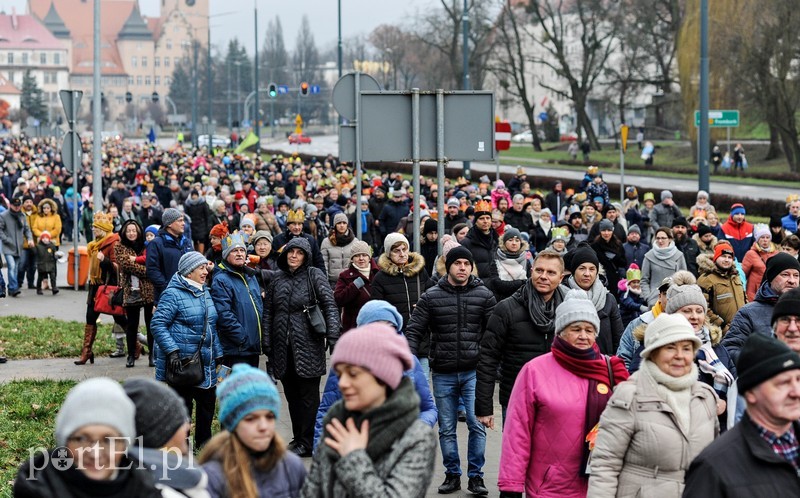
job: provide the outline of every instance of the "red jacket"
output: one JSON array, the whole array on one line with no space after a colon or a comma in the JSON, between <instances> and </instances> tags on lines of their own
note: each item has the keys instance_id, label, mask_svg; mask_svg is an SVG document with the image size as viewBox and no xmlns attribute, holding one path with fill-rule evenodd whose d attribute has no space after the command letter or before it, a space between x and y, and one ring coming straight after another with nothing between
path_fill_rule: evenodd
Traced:
<instances>
[{"instance_id":1,"label":"red jacket","mask_svg":"<svg viewBox=\"0 0 800 498\"><path fill-rule=\"evenodd\" d=\"M721 227L727 241L732 245L737 261L742 262L747 252L752 246L755 241L753 236L754 228L753 224L746 221L740 224L735 223L730 216L727 221Z\"/></svg>"},{"instance_id":2,"label":"red jacket","mask_svg":"<svg viewBox=\"0 0 800 498\"><path fill-rule=\"evenodd\" d=\"M375 276L380 270L374 260L370 260L371 267L369 275L369 279L364 279L365 283L360 289L355 285L354 281L359 277L363 278L363 274L354 267L351 262L348 268L341 272L334 289L334 298L337 305L341 311L341 317L342 333L356 327L356 319L360 310L367 301L371 300L371 283Z\"/></svg>"}]
</instances>

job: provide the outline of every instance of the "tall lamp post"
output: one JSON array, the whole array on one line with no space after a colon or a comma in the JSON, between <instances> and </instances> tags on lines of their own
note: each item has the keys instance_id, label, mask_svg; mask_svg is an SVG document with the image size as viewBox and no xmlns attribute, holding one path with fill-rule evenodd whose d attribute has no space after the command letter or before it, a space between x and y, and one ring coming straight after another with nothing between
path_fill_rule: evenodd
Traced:
<instances>
[{"instance_id":1,"label":"tall lamp post","mask_svg":"<svg viewBox=\"0 0 800 498\"><path fill-rule=\"evenodd\" d=\"M471 86L469 68L469 25L468 4L468 0L464 0L463 4L462 21L462 50L463 62L463 80L462 82L463 90L470 90ZM464 161L463 163L464 175L466 179L470 179L470 161Z\"/></svg>"},{"instance_id":2,"label":"tall lamp post","mask_svg":"<svg viewBox=\"0 0 800 498\"><path fill-rule=\"evenodd\" d=\"M258 50L258 19L257 0L254 0L254 33L255 37L254 70L255 111L255 134L257 138L256 149L257 157L260 157L261 150L260 147L261 143L260 132L260 117L259 113L260 109L259 96L259 73Z\"/></svg>"},{"instance_id":3,"label":"tall lamp post","mask_svg":"<svg viewBox=\"0 0 800 498\"><path fill-rule=\"evenodd\" d=\"M93 182L92 186L94 203L95 208L98 212L103 210L103 198L101 173L102 109L101 84L101 13L100 0L94 0L93 39L93 94L92 98L93 104L93 157L92 162ZM75 194L77 197L77 184Z\"/></svg>"},{"instance_id":4,"label":"tall lamp post","mask_svg":"<svg viewBox=\"0 0 800 498\"><path fill-rule=\"evenodd\" d=\"M710 145L708 116L709 110L709 85L708 81L709 75L708 41L708 0L701 0L700 4L701 14L700 37L701 41L700 68L700 116L698 146L698 155L699 189L710 193L709 165Z\"/></svg>"}]
</instances>

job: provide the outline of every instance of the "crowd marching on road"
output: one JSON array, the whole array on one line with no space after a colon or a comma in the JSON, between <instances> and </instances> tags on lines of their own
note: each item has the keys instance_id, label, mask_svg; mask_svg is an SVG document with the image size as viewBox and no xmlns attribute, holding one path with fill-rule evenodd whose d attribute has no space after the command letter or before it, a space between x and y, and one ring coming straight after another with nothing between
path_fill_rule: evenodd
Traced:
<instances>
[{"instance_id":1,"label":"crowd marching on road","mask_svg":"<svg viewBox=\"0 0 800 498\"><path fill-rule=\"evenodd\" d=\"M744 203L732 204L729 217L721 220L706 191L689 210L675 205L671 191L641 193L629 186L623 203L612 202L598 167L589 167L579 190L565 189L558 180L549 192L533 191L521 167L509 182L420 179L419 204L410 201L411 183L396 172L365 173L360 179L334 157L304 160L297 156L257 158L228 151L139 145L113 139L103 143L102 206L92 205L92 174L85 170L74 185L51 139L0 138L0 238L8 282L0 273L0 297L18 298L26 285L44 300L57 294L55 261L74 230L87 245L88 267L85 332L76 364L91 370L100 314L112 314L116 356L146 373L121 385L105 377L82 381L69 392L55 420L55 441L75 462L60 469L42 453L21 464L13 495L21 497L92 496L331 497L424 496L434 478L437 441L444 473L439 494L461 491L464 471L469 494L508 497L756 497L800 495L800 232L800 197L793 195L768 224L750 224ZM286 394L292 439L285 442L274 428L282 414L278 382ZM486 429L502 431L501 454L486 454ZM456 429L461 421L468 429L466 465L462 466ZM487 459L500 462L497 482L486 482L482 470ZM438 233L436 203L443 196L445 233ZM419 210L419 232L413 228L413 211ZM153 370L135 362L144 354ZM107 285L119 286L118 294L104 293Z\"/></svg>"}]
</instances>

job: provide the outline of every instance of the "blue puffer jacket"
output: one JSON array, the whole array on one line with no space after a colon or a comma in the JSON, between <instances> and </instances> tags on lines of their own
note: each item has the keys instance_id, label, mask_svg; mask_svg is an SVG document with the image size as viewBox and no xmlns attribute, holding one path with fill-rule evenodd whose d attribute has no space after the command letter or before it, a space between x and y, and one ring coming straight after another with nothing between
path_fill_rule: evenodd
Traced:
<instances>
[{"instance_id":1,"label":"blue puffer jacket","mask_svg":"<svg viewBox=\"0 0 800 498\"><path fill-rule=\"evenodd\" d=\"M414 365L411 370L404 372L404 376L411 377L414 383L415 389L420 398L420 410L419 419L432 427L438 422L438 410L435 405L427 378L416 356L412 356ZM319 444L323 431L322 422L330 407L343 397L338 386L338 377L331 367L325 386L321 401L317 413L314 434L314 450Z\"/></svg>"},{"instance_id":2,"label":"blue puffer jacket","mask_svg":"<svg viewBox=\"0 0 800 498\"><path fill-rule=\"evenodd\" d=\"M263 300L258 282L255 276L234 271L226 261L221 261L214 270L214 276L211 287L211 293L219 316L217 325L223 350L225 355L261 355L261 326L263 314Z\"/></svg>"},{"instance_id":3,"label":"blue puffer jacket","mask_svg":"<svg viewBox=\"0 0 800 498\"><path fill-rule=\"evenodd\" d=\"M201 291L188 283L185 278L176 273L172 278L162 297L151 321L151 330L155 340L156 380L166 381L166 358L169 353L178 350L182 359L191 357L197 350L203 331L203 327L207 324L206 335L201 352L205 373L203 382L197 387L212 388L216 386L217 380L216 369L217 365L216 360L224 355L216 327L217 311L208 289Z\"/></svg>"},{"instance_id":4,"label":"blue puffer jacket","mask_svg":"<svg viewBox=\"0 0 800 498\"><path fill-rule=\"evenodd\" d=\"M721 343L727 350L734 363L738 362L739 354L741 349L748 338L754 331L770 337L772 333L771 324L771 318L773 309L779 297L770 286L770 282L764 281L759 288L754 301L743 306L735 315L728 330Z\"/></svg>"},{"instance_id":5,"label":"blue puffer jacket","mask_svg":"<svg viewBox=\"0 0 800 498\"><path fill-rule=\"evenodd\" d=\"M178 240L161 228L156 237L147 246L146 269L146 276L153 283L155 294L155 306L159 304L160 295L165 290L171 279L177 272L179 261L182 255L193 250L191 240L183 236Z\"/></svg>"}]
</instances>

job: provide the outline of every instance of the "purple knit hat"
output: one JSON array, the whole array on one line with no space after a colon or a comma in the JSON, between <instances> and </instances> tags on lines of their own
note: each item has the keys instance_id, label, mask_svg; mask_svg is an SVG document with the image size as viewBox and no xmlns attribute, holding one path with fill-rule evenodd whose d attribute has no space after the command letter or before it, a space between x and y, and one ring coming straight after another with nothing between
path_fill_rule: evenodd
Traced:
<instances>
[{"instance_id":1,"label":"purple knit hat","mask_svg":"<svg viewBox=\"0 0 800 498\"><path fill-rule=\"evenodd\" d=\"M407 342L404 336L398 334L389 326L378 323L373 323L347 331L338 341L331 357L331 365L335 366L340 363L345 363L362 367L368 369L372 375L393 389L397 389L402 379L403 372L412 368L412 356Z\"/></svg>"}]
</instances>

